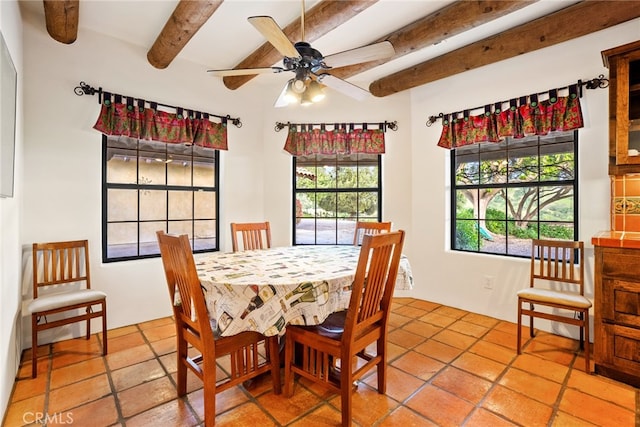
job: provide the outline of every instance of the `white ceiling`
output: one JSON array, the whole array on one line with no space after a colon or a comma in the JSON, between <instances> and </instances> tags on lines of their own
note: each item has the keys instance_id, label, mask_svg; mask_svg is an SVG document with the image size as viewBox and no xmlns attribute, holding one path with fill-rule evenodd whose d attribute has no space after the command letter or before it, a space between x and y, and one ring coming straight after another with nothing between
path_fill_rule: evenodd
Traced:
<instances>
[{"instance_id":1,"label":"white ceiling","mask_svg":"<svg viewBox=\"0 0 640 427\"><path fill-rule=\"evenodd\" d=\"M203 70L232 68L266 41L261 34L247 21L247 17L257 15L269 15L283 28L300 17L302 0L225 0L209 20L195 35L177 57L203 65ZM79 27L78 38L82 37L82 29L88 29L150 49L179 0L81 0L79 10ZM378 0L364 11L318 40L311 42L314 48L327 55L369 44L397 30L450 4L454 0ZM432 58L576 3L574 0L540 0L511 14L448 39L440 43L404 56L350 78L351 82L367 87L374 80L415 65ZM20 0L22 12L41 14L42 30L46 32L42 0ZM255 79L268 84L271 75L262 75ZM319 0L304 0L307 11Z\"/></svg>"}]
</instances>

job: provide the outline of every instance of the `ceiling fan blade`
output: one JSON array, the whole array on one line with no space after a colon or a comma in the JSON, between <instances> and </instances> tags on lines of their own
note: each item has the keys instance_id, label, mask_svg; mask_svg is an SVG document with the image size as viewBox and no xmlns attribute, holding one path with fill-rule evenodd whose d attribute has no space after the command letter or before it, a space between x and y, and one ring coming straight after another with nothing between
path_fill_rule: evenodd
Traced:
<instances>
[{"instance_id":1,"label":"ceiling fan blade","mask_svg":"<svg viewBox=\"0 0 640 427\"><path fill-rule=\"evenodd\" d=\"M284 87L274 104L274 107L279 108L288 106L289 103L286 97L288 86L288 81L284 86Z\"/></svg>"},{"instance_id":2,"label":"ceiling fan blade","mask_svg":"<svg viewBox=\"0 0 640 427\"><path fill-rule=\"evenodd\" d=\"M371 96L370 92L362 88L337 77L325 73L317 76L319 82L331 88L344 94L360 101L364 100Z\"/></svg>"},{"instance_id":3,"label":"ceiling fan blade","mask_svg":"<svg viewBox=\"0 0 640 427\"><path fill-rule=\"evenodd\" d=\"M294 58L298 57L299 53L293 44L274 20L269 16L254 16L247 19L283 56Z\"/></svg>"},{"instance_id":4,"label":"ceiling fan blade","mask_svg":"<svg viewBox=\"0 0 640 427\"><path fill-rule=\"evenodd\" d=\"M388 41L381 42L341 52L324 57L324 63L333 68L343 67L354 64L372 61L391 57L395 55L395 50L392 44Z\"/></svg>"},{"instance_id":5,"label":"ceiling fan blade","mask_svg":"<svg viewBox=\"0 0 640 427\"><path fill-rule=\"evenodd\" d=\"M229 76L249 75L253 75L269 73L278 73L284 71L284 69L280 67L266 67L264 68L257 68L235 69L209 70L207 72L214 76L224 77Z\"/></svg>"}]
</instances>

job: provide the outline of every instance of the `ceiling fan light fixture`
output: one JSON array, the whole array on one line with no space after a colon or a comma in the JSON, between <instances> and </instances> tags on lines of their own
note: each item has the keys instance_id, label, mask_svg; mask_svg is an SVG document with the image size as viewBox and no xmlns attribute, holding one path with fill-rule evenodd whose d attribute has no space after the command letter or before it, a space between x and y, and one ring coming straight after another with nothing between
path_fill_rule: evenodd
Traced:
<instances>
[{"instance_id":1,"label":"ceiling fan light fixture","mask_svg":"<svg viewBox=\"0 0 640 427\"><path fill-rule=\"evenodd\" d=\"M292 91L298 94L302 94L306 89L306 81L303 79L296 78L291 80L290 79L291 85L291 87L290 85Z\"/></svg>"},{"instance_id":2,"label":"ceiling fan light fixture","mask_svg":"<svg viewBox=\"0 0 640 427\"><path fill-rule=\"evenodd\" d=\"M310 82L305 94L309 94L308 95L312 102L319 102L325 98L325 86L321 84L314 80Z\"/></svg>"},{"instance_id":3,"label":"ceiling fan light fixture","mask_svg":"<svg viewBox=\"0 0 640 427\"><path fill-rule=\"evenodd\" d=\"M302 94L300 102L300 105L304 106L308 106L313 104L314 102L309 92L311 91L307 90Z\"/></svg>"},{"instance_id":4,"label":"ceiling fan light fixture","mask_svg":"<svg viewBox=\"0 0 640 427\"><path fill-rule=\"evenodd\" d=\"M288 104L298 103L301 99L301 94L295 90L294 89L294 83L295 79L290 79L287 84L286 90L284 96L285 99Z\"/></svg>"}]
</instances>

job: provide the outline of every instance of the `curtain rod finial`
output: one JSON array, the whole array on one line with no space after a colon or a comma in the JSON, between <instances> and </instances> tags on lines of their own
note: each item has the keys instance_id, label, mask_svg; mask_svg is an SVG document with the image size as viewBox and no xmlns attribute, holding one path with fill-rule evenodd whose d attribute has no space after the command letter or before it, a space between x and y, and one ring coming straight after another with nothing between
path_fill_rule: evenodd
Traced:
<instances>
[{"instance_id":1,"label":"curtain rod finial","mask_svg":"<svg viewBox=\"0 0 640 427\"><path fill-rule=\"evenodd\" d=\"M281 131L284 127L286 127L290 125L290 123L285 123L287 124L280 122L276 122L276 124L274 128L275 131L277 132Z\"/></svg>"},{"instance_id":2,"label":"curtain rod finial","mask_svg":"<svg viewBox=\"0 0 640 427\"><path fill-rule=\"evenodd\" d=\"M609 83L609 80L605 78L603 74L601 74L596 78L594 78L583 83L580 79L579 82L580 85L584 84L587 89L591 89L604 88L608 87Z\"/></svg>"},{"instance_id":3,"label":"curtain rod finial","mask_svg":"<svg viewBox=\"0 0 640 427\"><path fill-rule=\"evenodd\" d=\"M225 119L230 120L232 124L239 128L243 127L242 126L242 123L239 117L237 118L233 118L229 115L227 115Z\"/></svg>"},{"instance_id":4,"label":"curtain rod finial","mask_svg":"<svg viewBox=\"0 0 640 427\"><path fill-rule=\"evenodd\" d=\"M82 81L74 89L74 93L79 96L86 95L93 95L98 92L102 90L96 89Z\"/></svg>"},{"instance_id":5,"label":"curtain rod finial","mask_svg":"<svg viewBox=\"0 0 640 427\"><path fill-rule=\"evenodd\" d=\"M437 120L444 117L444 114L442 113L437 114L439 115L433 116L435 115L429 116L429 117L426 123L426 126L429 127L434 124Z\"/></svg>"}]
</instances>

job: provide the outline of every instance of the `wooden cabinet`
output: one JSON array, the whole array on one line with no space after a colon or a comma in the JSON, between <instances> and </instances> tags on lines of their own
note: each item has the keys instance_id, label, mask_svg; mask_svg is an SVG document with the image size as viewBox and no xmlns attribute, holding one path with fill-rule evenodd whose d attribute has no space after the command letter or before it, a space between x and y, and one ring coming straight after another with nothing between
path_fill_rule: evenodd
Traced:
<instances>
[{"instance_id":1,"label":"wooden cabinet","mask_svg":"<svg viewBox=\"0 0 640 427\"><path fill-rule=\"evenodd\" d=\"M615 248L599 246L595 246L595 290L594 345L595 373L630 384L640 388L640 249Z\"/></svg>"},{"instance_id":2,"label":"wooden cabinet","mask_svg":"<svg viewBox=\"0 0 640 427\"><path fill-rule=\"evenodd\" d=\"M629 44L602 51L604 64L609 70L609 126L610 130L609 147L609 175L620 175L628 173L640 172L640 40Z\"/></svg>"}]
</instances>

